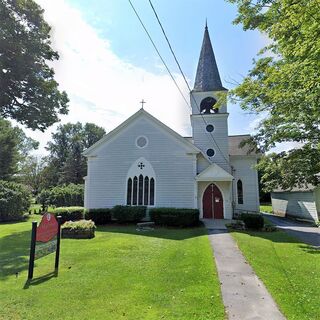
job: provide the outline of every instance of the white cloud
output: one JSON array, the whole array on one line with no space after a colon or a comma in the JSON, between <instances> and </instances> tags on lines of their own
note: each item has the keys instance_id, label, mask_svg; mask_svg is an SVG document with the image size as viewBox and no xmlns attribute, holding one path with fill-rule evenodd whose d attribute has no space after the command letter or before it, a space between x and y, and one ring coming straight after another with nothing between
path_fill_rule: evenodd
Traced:
<instances>
[{"instance_id":1,"label":"white cloud","mask_svg":"<svg viewBox=\"0 0 320 320\"><path fill-rule=\"evenodd\" d=\"M52 27L52 45L59 53L60 59L53 64L56 73L55 77L59 84L61 89L66 90L70 99L69 115L61 117L61 123L72 122L92 122L103 127L108 132L138 110L142 106L138 103L143 97L146 102L145 109L167 125L181 134L189 134L189 114L179 93L168 75L159 70L160 74L154 74L132 64L122 61L118 56L114 54L108 40L100 37L97 30L84 21L80 11L72 7L63 0L37 0L40 6L45 9L45 19ZM27 130L27 135L41 142L41 146L39 152L43 153L45 145L58 125L55 125L44 133ZM175 75L176 80L182 87L183 81L181 76ZM187 91L184 95L188 98Z\"/></svg>"}]
</instances>

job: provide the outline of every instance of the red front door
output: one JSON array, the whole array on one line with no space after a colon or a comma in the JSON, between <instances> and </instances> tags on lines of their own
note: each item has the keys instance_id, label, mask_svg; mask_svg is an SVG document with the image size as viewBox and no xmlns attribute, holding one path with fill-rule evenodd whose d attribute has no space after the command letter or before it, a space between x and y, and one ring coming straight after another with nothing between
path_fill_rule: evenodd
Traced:
<instances>
[{"instance_id":1,"label":"red front door","mask_svg":"<svg viewBox=\"0 0 320 320\"><path fill-rule=\"evenodd\" d=\"M206 189L203 195L203 218L207 218L222 219L224 218L223 213L223 200L222 195L220 191L216 185L212 183Z\"/></svg>"}]
</instances>

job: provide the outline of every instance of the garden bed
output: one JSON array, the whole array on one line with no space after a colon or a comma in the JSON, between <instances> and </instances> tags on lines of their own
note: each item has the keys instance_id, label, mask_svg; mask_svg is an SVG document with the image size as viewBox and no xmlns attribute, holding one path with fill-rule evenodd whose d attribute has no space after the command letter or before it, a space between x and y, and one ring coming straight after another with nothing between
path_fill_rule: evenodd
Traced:
<instances>
[{"instance_id":1,"label":"garden bed","mask_svg":"<svg viewBox=\"0 0 320 320\"><path fill-rule=\"evenodd\" d=\"M95 237L95 225L93 221L91 220L81 220L79 221L69 221L63 224L62 227L62 232L61 234L62 238L84 239L90 239Z\"/></svg>"}]
</instances>

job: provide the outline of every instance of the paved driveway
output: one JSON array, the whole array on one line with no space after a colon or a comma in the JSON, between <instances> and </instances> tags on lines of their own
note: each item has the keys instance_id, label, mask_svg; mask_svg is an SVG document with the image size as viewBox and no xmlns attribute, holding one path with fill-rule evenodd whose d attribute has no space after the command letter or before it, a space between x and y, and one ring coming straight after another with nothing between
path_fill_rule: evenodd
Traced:
<instances>
[{"instance_id":1,"label":"paved driveway","mask_svg":"<svg viewBox=\"0 0 320 320\"><path fill-rule=\"evenodd\" d=\"M314 227L310 224L301 222L297 222L290 219L275 216L268 214L263 214L267 219L278 227L286 231L306 243L320 248L320 228Z\"/></svg>"}]
</instances>

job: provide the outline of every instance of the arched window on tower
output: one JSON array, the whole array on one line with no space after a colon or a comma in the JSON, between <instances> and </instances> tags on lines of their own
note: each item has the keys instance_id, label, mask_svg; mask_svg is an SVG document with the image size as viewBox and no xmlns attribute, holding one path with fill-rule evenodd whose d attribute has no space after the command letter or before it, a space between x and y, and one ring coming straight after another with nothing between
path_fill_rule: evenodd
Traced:
<instances>
[{"instance_id":1,"label":"arched window on tower","mask_svg":"<svg viewBox=\"0 0 320 320\"><path fill-rule=\"evenodd\" d=\"M237 192L238 204L243 204L243 185L241 180L239 179L237 182Z\"/></svg>"},{"instance_id":2,"label":"arched window on tower","mask_svg":"<svg viewBox=\"0 0 320 320\"><path fill-rule=\"evenodd\" d=\"M207 114L216 113L218 112L218 108L214 108L214 104L215 105L217 101L212 97L207 97L203 99L200 104L200 113L203 114Z\"/></svg>"}]
</instances>

